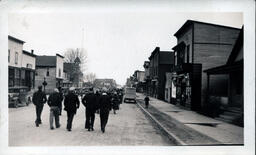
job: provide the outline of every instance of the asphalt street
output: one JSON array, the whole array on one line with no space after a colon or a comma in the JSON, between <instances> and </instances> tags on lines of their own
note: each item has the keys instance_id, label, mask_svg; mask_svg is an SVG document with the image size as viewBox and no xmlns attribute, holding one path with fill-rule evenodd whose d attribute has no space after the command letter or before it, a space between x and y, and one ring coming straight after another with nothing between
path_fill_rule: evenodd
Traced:
<instances>
[{"instance_id":1,"label":"asphalt street","mask_svg":"<svg viewBox=\"0 0 256 155\"><path fill-rule=\"evenodd\" d=\"M13 108L9 108L9 146L160 146L173 145L159 130L142 112L137 106L136 104L127 104L123 103L115 116L111 110L105 134L100 131L100 122L98 113L96 115L94 127L95 131L90 132L84 129L85 117L85 109L81 103L81 105L76 114L73 121L73 127L71 132L66 131L66 120L67 118L65 110L60 118L61 127L58 129L50 130L49 123L49 108L47 104L45 104L42 114L42 120L43 124L39 127L36 127L34 123L35 117L35 108L33 104L31 104L27 107Z\"/></svg>"}]
</instances>

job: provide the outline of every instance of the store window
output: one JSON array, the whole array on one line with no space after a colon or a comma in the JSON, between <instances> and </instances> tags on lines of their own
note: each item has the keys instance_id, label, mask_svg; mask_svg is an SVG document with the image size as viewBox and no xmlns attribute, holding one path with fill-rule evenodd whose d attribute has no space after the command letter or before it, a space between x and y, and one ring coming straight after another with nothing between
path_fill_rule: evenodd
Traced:
<instances>
[{"instance_id":1,"label":"store window","mask_svg":"<svg viewBox=\"0 0 256 155\"><path fill-rule=\"evenodd\" d=\"M59 77L61 77L61 69L59 67Z\"/></svg>"}]
</instances>

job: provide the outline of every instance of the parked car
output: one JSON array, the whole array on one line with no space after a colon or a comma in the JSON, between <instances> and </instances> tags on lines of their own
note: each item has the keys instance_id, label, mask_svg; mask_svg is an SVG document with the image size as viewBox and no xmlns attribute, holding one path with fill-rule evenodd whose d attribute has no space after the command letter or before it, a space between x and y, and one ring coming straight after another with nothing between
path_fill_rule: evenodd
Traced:
<instances>
[{"instance_id":1,"label":"parked car","mask_svg":"<svg viewBox=\"0 0 256 155\"><path fill-rule=\"evenodd\" d=\"M10 107L14 107L16 108L20 106L25 106L23 105L28 106L32 101L32 99L33 93L29 91L28 87L22 86L18 87L10 87L8 90L8 103L9 101L8 106Z\"/></svg>"},{"instance_id":2,"label":"parked car","mask_svg":"<svg viewBox=\"0 0 256 155\"><path fill-rule=\"evenodd\" d=\"M136 89L131 87L129 87L125 88L124 102L126 103L128 101L134 101L132 102L136 103Z\"/></svg>"}]
</instances>

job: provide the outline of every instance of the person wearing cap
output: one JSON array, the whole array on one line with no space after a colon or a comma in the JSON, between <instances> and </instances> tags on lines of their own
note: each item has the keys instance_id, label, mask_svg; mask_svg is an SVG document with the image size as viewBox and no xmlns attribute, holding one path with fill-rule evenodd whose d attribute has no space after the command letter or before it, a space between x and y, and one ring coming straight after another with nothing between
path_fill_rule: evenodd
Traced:
<instances>
[{"instance_id":1,"label":"person wearing cap","mask_svg":"<svg viewBox=\"0 0 256 155\"><path fill-rule=\"evenodd\" d=\"M36 118L35 122L37 128L38 127L40 126L38 125L42 123L41 119L41 115L44 105L45 104L47 100L46 95L42 90L42 86L38 86L38 91L36 91L33 95L32 101L35 106L36 110Z\"/></svg>"},{"instance_id":2,"label":"person wearing cap","mask_svg":"<svg viewBox=\"0 0 256 155\"><path fill-rule=\"evenodd\" d=\"M56 128L59 128L60 127L59 118L60 109L59 108L61 105L62 100L62 96L59 93L58 89L56 88L55 88L53 93L49 96L48 100L48 104L50 108L50 116L49 121L50 119L50 129L52 130L54 129L53 124L53 120L55 117L55 124Z\"/></svg>"},{"instance_id":3,"label":"person wearing cap","mask_svg":"<svg viewBox=\"0 0 256 155\"><path fill-rule=\"evenodd\" d=\"M93 92L93 88L90 88L89 91L89 93L85 95L83 99L82 98L82 102L86 109L85 114L86 118L85 125L85 129L88 129L88 131L94 131L94 127L93 129L95 117L95 113L97 109L96 101L96 97L94 93Z\"/></svg>"},{"instance_id":4,"label":"person wearing cap","mask_svg":"<svg viewBox=\"0 0 256 155\"><path fill-rule=\"evenodd\" d=\"M105 128L108 121L109 113L109 112L111 109L111 97L109 95L108 96L106 92L103 92L101 96L99 101L100 117L101 130L103 134L105 132Z\"/></svg>"},{"instance_id":5,"label":"person wearing cap","mask_svg":"<svg viewBox=\"0 0 256 155\"><path fill-rule=\"evenodd\" d=\"M114 91L112 99L112 109L113 107L114 114L116 114L116 110L119 110L119 98L116 91L115 93Z\"/></svg>"},{"instance_id":6,"label":"person wearing cap","mask_svg":"<svg viewBox=\"0 0 256 155\"><path fill-rule=\"evenodd\" d=\"M78 97L75 93L75 88L73 87L72 86L69 90L68 94L65 96L64 103L64 110L67 111L67 124L66 129L69 131L71 131L72 127L72 124L73 118L76 113L76 112L80 105L80 102Z\"/></svg>"}]
</instances>

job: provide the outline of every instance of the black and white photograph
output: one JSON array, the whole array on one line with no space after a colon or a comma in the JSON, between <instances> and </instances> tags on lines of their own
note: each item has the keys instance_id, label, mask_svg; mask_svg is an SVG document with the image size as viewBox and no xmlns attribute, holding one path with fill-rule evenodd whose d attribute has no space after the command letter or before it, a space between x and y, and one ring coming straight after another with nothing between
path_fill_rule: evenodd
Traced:
<instances>
[{"instance_id":1,"label":"black and white photograph","mask_svg":"<svg viewBox=\"0 0 256 155\"><path fill-rule=\"evenodd\" d=\"M193 2L177 1L111 1L13 1L9 2L2 0L0 5L3 9L1 16L1 51L1 105L0 109L1 117L0 125L3 138L0 142L0 154L122 154L238 154L253 155L255 148L255 1L247 0L243 3L239 1L203 1L197 0Z\"/></svg>"}]
</instances>

